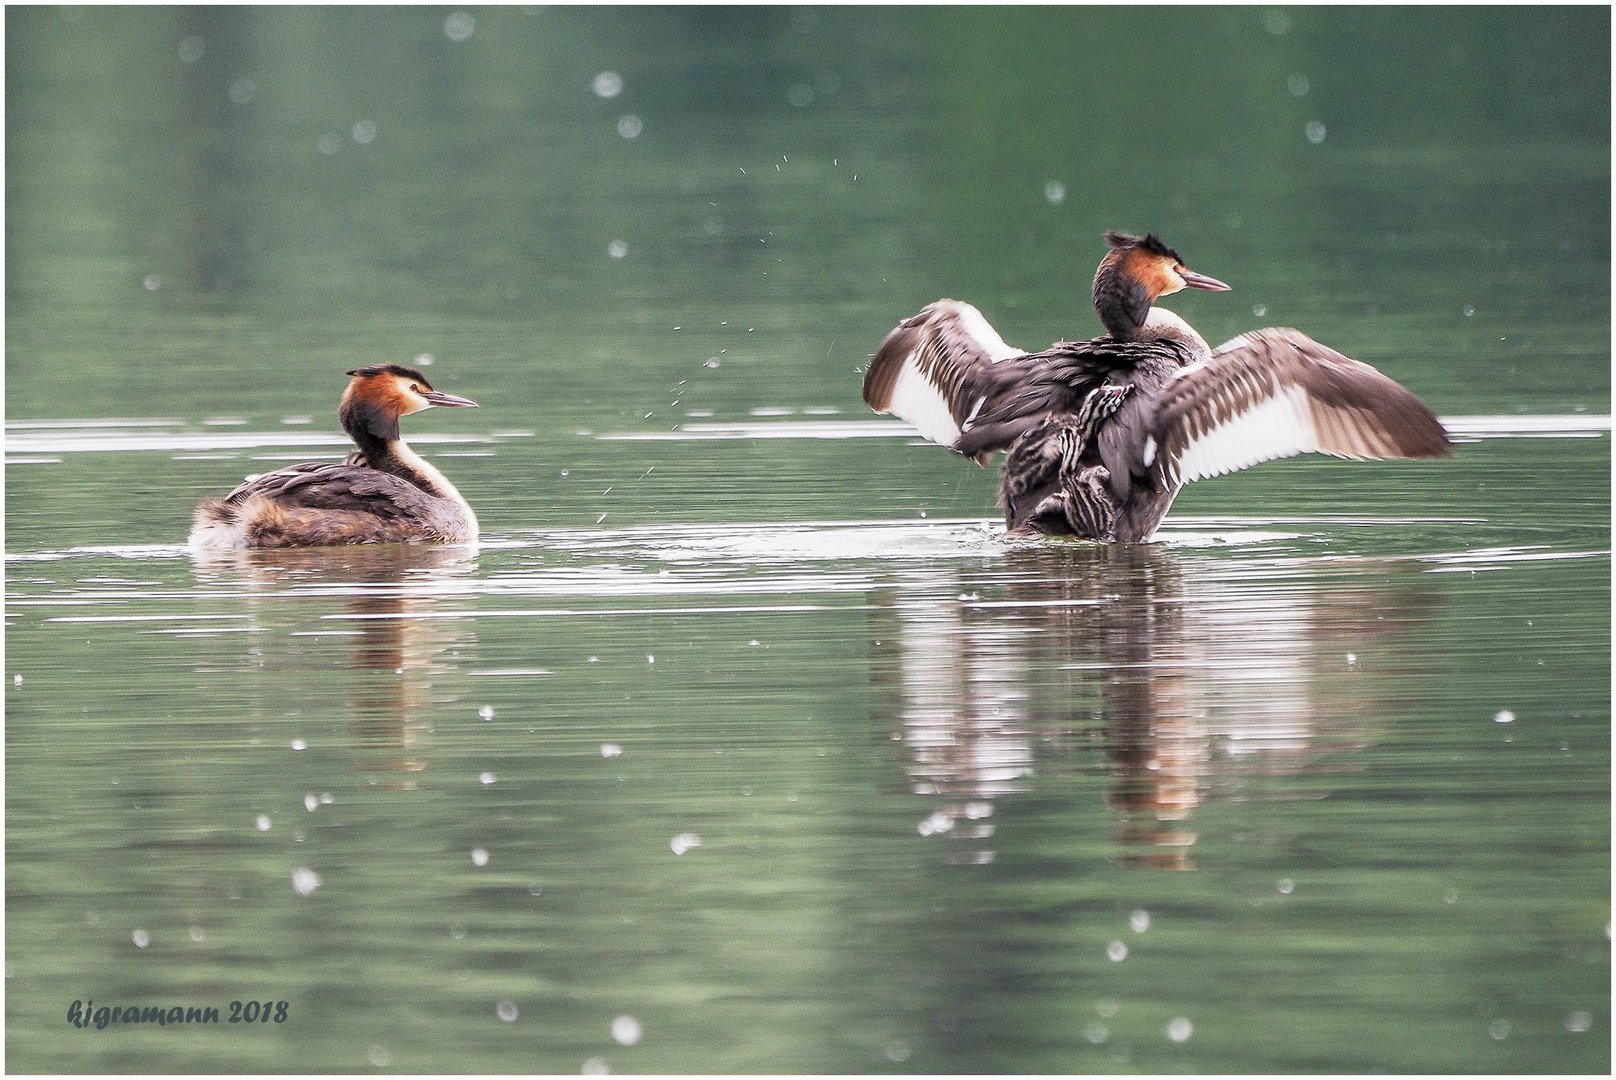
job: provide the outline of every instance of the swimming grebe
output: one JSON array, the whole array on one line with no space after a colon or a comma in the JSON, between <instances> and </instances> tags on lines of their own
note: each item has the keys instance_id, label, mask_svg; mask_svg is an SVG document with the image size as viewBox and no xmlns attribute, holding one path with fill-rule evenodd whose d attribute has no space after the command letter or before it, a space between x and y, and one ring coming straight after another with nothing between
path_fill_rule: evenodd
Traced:
<instances>
[{"instance_id":1,"label":"swimming grebe","mask_svg":"<svg viewBox=\"0 0 1616 1080\"><path fill-rule=\"evenodd\" d=\"M1187 322L1154 301L1186 288L1227 292L1229 285L1186 268L1180 255L1156 237L1107 232L1108 251L1095 275L1091 294L1107 336L1028 353L1009 347L973 305L941 299L895 327L874 356L864 378L864 399L877 411L898 415L928 438L985 464L994 451L1009 450L999 491L1008 530L1138 543L1151 535L1185 483L1313 450L1353 459L1434 458L1448 453L1448 435L1429 408L1405 388L1366 364L1348 358L1292 328L1250 330L1214 350Z\"/></svg>"},{"instance_id":2,"label":"swimming grebe","mask_svg":"<svg viewBox=\"0 0 1616 1080\"><path fill-rule=\"evenodd\" d=\"M251 478L222 499L205 499L197 508L189 541L192 548L276 548L406 541L454 543L475 541L479 528L475 513L453 485L433 466L414 453L400 436L400 417L432 407L476 407L475 401L436 391L419 371L393 363L352 369L338 412L341 424L359 448L343 462L305 462Z\"/></svg>"}]
</instances>

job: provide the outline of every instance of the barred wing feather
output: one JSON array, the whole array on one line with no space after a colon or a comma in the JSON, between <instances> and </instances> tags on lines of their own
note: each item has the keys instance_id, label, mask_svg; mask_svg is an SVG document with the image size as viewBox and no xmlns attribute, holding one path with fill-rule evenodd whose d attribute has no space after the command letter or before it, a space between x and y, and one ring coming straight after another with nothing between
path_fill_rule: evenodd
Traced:
<instances>
[{"instance_id":1,"label":"barred wing feather","mask_svg":"<svg viewBox=\"0 0 1616 1080\"><path fill-rule=\"evenodd\" d=\"M1246 333L1219 347L1210 359L1182 368L1163 389L1152 439L1145 444L1142 464L1155 468L1173 486L1243 469L1260 462L1313 451L1353 459L1434 458L1448 453L1449 436L1430 409L1412 393L1368 364L1350 359L1291 328L1268 328Z\"/></svg>"},{"instance_id":2,"label":"barred wing feather","mask_svg":"<svg viewBox=\"0 0 1616 1080\"><path fill-rule=\"evenodd\" d=\"M898 325L882 343L867 370L863 390L864 399L875 411L893 414L913 425L928 440L951 448L985 402L994 383L992 366L1025 353L1007 344L972 304L943 298Z\"/></svg>"}]
</instances>

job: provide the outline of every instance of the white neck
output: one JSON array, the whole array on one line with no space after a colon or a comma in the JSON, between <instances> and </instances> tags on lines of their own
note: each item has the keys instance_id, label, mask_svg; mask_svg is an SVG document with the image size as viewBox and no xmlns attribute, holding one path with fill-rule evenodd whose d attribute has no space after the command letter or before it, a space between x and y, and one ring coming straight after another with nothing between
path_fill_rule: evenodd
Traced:
<instances>
[{"instance_id":1,"label":"white neck","mask_svg":"<svg viewBox=\"0 0 1616 1080\"><path fill-rule=\"evenodd\" d=\"M1190 346L1202 358L1210 356L1212 352L1207 341L1186 321L1170 310L1154 305L1149 311L1138 332L1139 338L1143 340L1157 340L1168 339L1180 341Z\"/></svg>"},{"instance_id":2,"label":"white neck","mask_svg":"<svg viewBox=\"0 0 1616 1080\"><path fill-rule=\"evenodd\" d=\"M415 453L401 437L391 444L391 454L398 463L416 473L424 483L420 486L430 494L454 503L460 507L469 522L472 533L478 532L479 526L474 511L458 490L436 467Z\"/></svg>"}]
</instances>

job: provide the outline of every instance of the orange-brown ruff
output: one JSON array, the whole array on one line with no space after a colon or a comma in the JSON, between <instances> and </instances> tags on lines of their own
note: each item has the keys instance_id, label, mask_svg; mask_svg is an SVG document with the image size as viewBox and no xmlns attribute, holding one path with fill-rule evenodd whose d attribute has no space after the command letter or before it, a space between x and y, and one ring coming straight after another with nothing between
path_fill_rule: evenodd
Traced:
<instances>
[{"instance_id":1,"label":"orange-brown ruff","mask_svg":"<svg viewBox=\"0 0 1616 1080\"><path fill-rule=\"evenodd\" d=\"M974 306L941 299L898 325L883 342L866 372L863 397L874 409L907 419L927 438L985 465L995 451L1007 451L999 497L1010 532L1072 535L1108 541L1139 542L1151 536L1184 484L1297 453L1318 452L1349 458L1435 458L1449 452L1448 435L1429 408L1409 391L1367 364L1350 359L1291 328L1269 328L1248 332L1213 350L1193 327L1155 301L1186 288L1227 292L1229 285L1187 268L1179 254L1156 237L1111 232L1092 286L1093 303L1107 335L1028 353L1007 344Z\"/></svg>"},{"instance_id":2,"label":"orange-brown ruff","mask_svg":"<svg viewBox=\"0 0 1616 1080\"><path fill-rule=\"evenodd\" d=\"M400 417L432 407L476 407L472 400L435 391L418 370L388 363L352 370L337 414L358 448L343 462L306 462L251 478L222 499L204 499L195 512L189 543L195 549L277 548L397 542L469 543L478 537L478 520L468 503L440 471L413 452L400 435Z\"/></svg>"}]
</instances>

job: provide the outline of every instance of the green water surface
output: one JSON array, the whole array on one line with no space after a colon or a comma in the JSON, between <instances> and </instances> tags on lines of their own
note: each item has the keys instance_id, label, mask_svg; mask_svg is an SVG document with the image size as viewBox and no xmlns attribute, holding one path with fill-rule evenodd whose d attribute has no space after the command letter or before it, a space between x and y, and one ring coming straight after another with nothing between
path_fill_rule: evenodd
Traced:
<instances>
[{"instance_id":1,"label":"green water surface","mask_svg":"<svg viewBox=\"0 0 1616 1080\"><path fill-rule=\"evenodd\" d=\"M1610 1055L1610 13L1603 9L504 8L9 8L6 13L6 1063L12 1071L795 1072L1609 1072ZM860 369L890 326L939 295L968 299L1020 346L1097 332L1085 295L1106 227L1156 231L1235 291L1173 298L1212 342L1258 325L1293 325L1405 382L1450 423L1456 452L1435 463L1279 462L1188 489L1151 546L1005 542L994 519L994 478L861 405ZM349 366L406 362L483 407L411 417L407 432L478 508L480 548L370 548L193 559L182 546L193 505L253 472L345 451L333 412ZM219 1007L219 1024L71 1026L72 1003ZM231 1001L286 1002L268 1021L228 1023Z\"/></svg>"}]
</instances>

